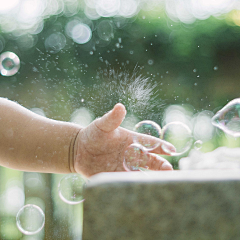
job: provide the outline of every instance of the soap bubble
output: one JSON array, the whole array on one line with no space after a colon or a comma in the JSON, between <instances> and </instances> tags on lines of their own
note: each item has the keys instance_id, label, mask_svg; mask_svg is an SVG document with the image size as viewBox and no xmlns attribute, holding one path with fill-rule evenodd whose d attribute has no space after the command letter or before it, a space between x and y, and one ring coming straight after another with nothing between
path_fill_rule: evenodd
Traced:
<instances>
[{"instance_id":1,"label":"soap bubble","mask_svg":"<svg viewBox=\"0 0 240 240\"><path fill-rule=\"evenodd\" d=\"M0 71L1 75L6 76L11 76L17 73L20 67L20 60L16 54L12 52L5 52L0 55Z\"/></svg>"},{"instance_id":2,"label":"soap bubble","mask_svg":"<svg viewBox=\"0 0 240 240\"><path fill-rule=\"evenodd\" d=\"M231 101L213 116L212 120L212 124L222 130L226 133L233 136L234 137L240 137L240 98L238 98Z\"/></svg>"},{"instance_id":3,"label":"soap bubble","mask_svg":"<svg viewBox=\"0 0 240 240\"><path fill-rule=\"evenodd\" d=\"M161 133L161 129L159 125L158 124L154 122L149 120L145 120L140 122L135 125L134 130L135 132L143 134L150 135L157 138L160 138ZM144 139L144 136L140 135L136 135L133 140L134 142L140 144L149 150L151 150L159 146L160 142L159 142L156 140L155 142L154 139L148 140Z\"/></svg>"},{"instance_id":4,"label":"soap bubble","mask_svg":"<svg viewBox=\"0 0 240 240\"><path fill-rule=\"evenodd\" d=\"M83 195L83 191L86 185L86 179L84 178L79 174L68 174L62 178L59 183L58 188L58 192L61 199L68 204L74 205L80 203L84 201Z\"/></svg>"},{"instance_id":5,"label":"soap bubble","mask_svg":"<svg viewBox=\"0 0 240 240\"><path fill-rule=\"evenodd\" d=\"M28 235L32 235L37 233L41 231L44 226L45 222L45 216L43 210L39 207L35 205L31 204L28 204L21 208L17 214L16 219L16 223L18 228L23 234Z\"/></svg>"},{"instance_id":6,"label":"soap bubble","mask_svg":"<svg viewBox=\"0 0 240 240\"><path fill-rule=\"evenodd\" d=\"M154 63L155 62L151 59L149 59L148 62L149 65L153 65Z\"/></svg>"},{"instance_id":7,"label":"soap bubble","mask_svg":"<svg viewBox=\"0 0 240 240\"><path fill-rule=\"evenodd\" d=\"M196 142L195 140L194 147L195 150L200 150L202 147L203 142L201 140L197 140Z\"/></svg>"},{"instance_id":8,"label":"soap bubble","mask_svg":"<svg viewBox=\"0 0 240 240\"><path fill-rule=\"evenodd\" d=\"M123 167L124 167L126 171L138 171L142 169L148 169L147 163L148 161L147 150L146 152L142 145L134 143L133 142L126 150L124 156Z\"/></svg>"},{"instance_id":9,"label":"soap bubble","mask_svg":"<svg viewBox=\"0 0 240 240\"><path fill-rule=\"evenodd\" d=\"M162 147L163 150L173 156L177 156L181 155L185 153L191 148L192 144L193 141L192 132L188 126L181 122L171 122L164 126L162 130L162 136L161 134L162 139L174 145L176 149L176 152L171 152L167 146L168 145L163 144Z\"/></svg>"}]
</instances>

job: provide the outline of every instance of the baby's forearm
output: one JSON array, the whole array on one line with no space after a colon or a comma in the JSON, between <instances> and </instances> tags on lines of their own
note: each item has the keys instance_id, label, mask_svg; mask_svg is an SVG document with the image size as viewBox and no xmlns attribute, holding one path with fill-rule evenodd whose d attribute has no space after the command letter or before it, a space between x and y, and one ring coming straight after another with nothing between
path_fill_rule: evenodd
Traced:
<instances>
[{"instance_id":1,"label":"baby's forearm","mask_svg":"<svg viewBox=\"0 0 240 240\"><path fill-rule=\"evenodd\" d=\"M18 104L3 98L0 98L0 165L11 168L24 171L44 172L53 173L66 173L75 172L73 163L74 163L74 142L81 129L81 127L75 124L59 121L49 119L38 115L23 107Z\"/></svg>"}]
</instances>

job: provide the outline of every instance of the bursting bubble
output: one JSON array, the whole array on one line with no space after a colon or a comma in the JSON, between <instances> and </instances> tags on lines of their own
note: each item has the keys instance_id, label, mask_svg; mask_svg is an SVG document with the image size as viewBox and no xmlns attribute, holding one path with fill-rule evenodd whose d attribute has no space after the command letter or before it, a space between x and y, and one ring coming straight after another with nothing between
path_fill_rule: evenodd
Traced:
<instances>
[{"instance_id":1,"label":"bursting bubble","mask_svg":"<svg viewBox=\"0 0 240 240\"><path fill-rule=\"evenodd\" d=\"M16 219L16 223L18 228L23 234L28 235L33 235L41 231L44 226L45 222L45 216L43 210L39 207L38 206L31 204L29 204L22 207L17 214Z\"/></svg>"},{"instance_id":2,"label":"bursting bubble","mask_svg":"<svg viewBox=\"0 0 240 240\"><path fill-rule=\"evenodd\" d=\"M160 138L161 133L161 129L159 125L156 123L152 121L148 120L145 120L140 122L135 125L134 130L135 132L152 136L158 138ZM152 150L157 147L159 146L160 142L155 139L148 139L148 140L142 135L135 135L133 139L134 143L140 144L146 148L148 150Z\"/></svg>"},{"instance_id":3,"label":"bursting bubble","mask_svg":"<svg viewBox=\"0 0 240 240\"><path fill-rule=\"evenodd\" d=\"M200 150L202 147L203 142L200 140L198 140L194 142L194 149L196 150Z\"/></svg>"},{"instance_id":4,"label":"bursting bubble","mask_svg":"<svg viewBox=\"0 0 240 240\"><path fill-rule=\"evenodd\" d=\"M20 60L18 56L15 53L11 52L5 52L0 55L0 72L2 76L11 76L17 73L20 67Z\"/></svg>"},{"instance_id":5,"label":"bursting bubble","mask_svg":"<svg viewBox=\"0 0 240 240\"><path fill-rule=\"evenodd\" d=\"M68 174L62 178L59 183L58 188L59 197L65 202L68 204L73 205L80 203L84 201L83 192L83 191L86 186L86 180L82 175L78 174Z\"/></svg>"},{"instance_id":6,"label":"bursting bubble","mask_svg":"<svg viewBox=\"0 0 240 240\"><path fill-rule=\"evenodd\" d=\"M148 169L149 167L147 166L148 160L147 152L145 150L143 146L139 144L133 143L126 149L124 156L123 166L126 171L139 171L143 169Z\"/></svg>"},{"instance_id":7,"label":"bursting bubble","mask_svg":"<svg viewBox=\"0 0 240 240\"><path fill-rule=\"evenodd\" d=\"M165 152L170 154L172 156L179 156L185 153L191 148L193 140L192 133L192 132L188 126L181 122L172 122L170 123L169 123L163 127L162 132L161 138L166 141L174 145L176 149L176 152L171 152L167 145L163 144L162 143L162 148Z\"/></svg>"},{"instance_id":8,"label":"bursting bubble","mask_svg":"<svg viewBox=\"0 0 240 240\"><path fill-rule=\"evenodd\" d=\"M234 137L240 137L240 98L238 98L231 101L215 114L212 119L212 124L222 130L226 133Z\"/></svg>"}]
</instances>

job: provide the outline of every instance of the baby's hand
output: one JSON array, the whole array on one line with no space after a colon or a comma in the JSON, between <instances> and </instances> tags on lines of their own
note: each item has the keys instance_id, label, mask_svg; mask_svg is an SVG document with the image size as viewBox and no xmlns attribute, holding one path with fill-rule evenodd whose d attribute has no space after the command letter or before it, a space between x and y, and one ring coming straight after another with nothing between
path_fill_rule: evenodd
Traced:
<instances>
[{"instance_id":1,"label":"baby's hand","mask_svg":"<svg viewBox=\"0 0 240 240\"><path fill-rule=\"evenodd\" d=\"M126 171L123 167L124 152L129 145L133 143L133 139L138 133L119 127L125 117L126 113L124 105L117 103L111 111L107 113L102 117L94 121L87 127L81 130L75 142L75 150L74 167L75 171L83 174L88 177L100 172ZM174 146L167 142L147 135L143 135L143 139L146 139L147 142L152 141L159 141L159 146L152 151L152 153L147 153L149 160L148 165L151 170L171 170L173 169L170 163L165 159L153 153L170 155L163 151L161 145L164 144L168 147L170 151L175 151Z\"/></svg>"}]
</instances>

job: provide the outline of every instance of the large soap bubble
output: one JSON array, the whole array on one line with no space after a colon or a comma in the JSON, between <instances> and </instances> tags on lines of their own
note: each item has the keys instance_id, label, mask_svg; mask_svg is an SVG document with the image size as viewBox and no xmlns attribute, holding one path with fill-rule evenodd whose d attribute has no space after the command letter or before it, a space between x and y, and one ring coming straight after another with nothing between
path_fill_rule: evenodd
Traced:
<instances>
[{"instance_id":1,"label":"large soap bubble","mask_svg":"<svg viewBox=\"0 0 240 240\"><path fill-rule=\"evenodd\" d=\"M17 73L20 67L20 60L16 54L12 52L5 52L0 55L0 71L1 75L6 76L11 76Z\"/></svg>"},{"instance_id":2,"label":"large soap bubble","mask_svg":"<svg viewBox=\"0 0 240 240\"><path fill-rule=\"evenodd\" d=\"M222 130L226 133L233 136L234 137L240 137L240 98L238 98L231 101L213 116L212 120L212 124Z\"/></svg>"},{"instance_id":3,"label":"large soap bubble","mask_svg":"<svg viewBox=\"0 0 240 240\"><path fill-rule=\"evenodd\" d=\"M41 208L37 206L32 204L28 204L21 208L17 214L16 219L16 223L18 228L23 234L28 235L32 235L37 233L41 231L44 226L45 222L45 217L44 213Z\"/></svg>"},{"instance_id":4,"label":"large soap bubble","mask_svg":"<svg viewBox=\"0 0 240 240\"><path fill-rule=\"evenodd\" d=\"M144 120L136 124L134 130L135 132L143 134L150 135L157 138L160 138L161 133L161 129L159 125L156 123L152 121L148 120ZM159 146L160 142L156 140L155 142L154 139L149 139L149 141L144 138L144 136L140 135L136 135L133 140L134 142L135 143L140 144L146 148L148 150L152 150L158 146Z\"/></svg>"},{"instance_id":5,"label":"large soap bubble","mask_svg":"<svg viewBox=\"0 0 240 240\"><path fill-rule=\"evenodd\" d=\"M191 148L193 141L192 132L188 126L181 122L173 122L169 123L163 127L162 132L161 138L166 141L174 145L176 149L176 152L171 152L167 146L168 145L162 144L162 149L167 153L168 153L172 156L179 156L185 153Z\"/></svg>"},{"instance_id":6,"label":"large soap bubble","mask_svg":"<svg viewBox=\"0 0 240 240\"><path fill-rule=\"evenodd\" d=\"M80 203L84 201L83 192L84 189L86 185L86 180L82 175L78 174L67 174L61 179L58 186L58 190L60 198L65 202L69 204L74 205Z\"/></svg>"},{"instance_id":7,"label":"large soap bubble","mask_svg":"<svg viewBox=\"0 0 240 240\"><path fill-rule=\"evenodd\" d=\"M123 167L124 167L126 171L137 171L145 169L148 169L147 162L148 164L148 158L147 153L142 145L134 143L133 142L126 150L124 156Z\"/></svg>"}]
</instances>

